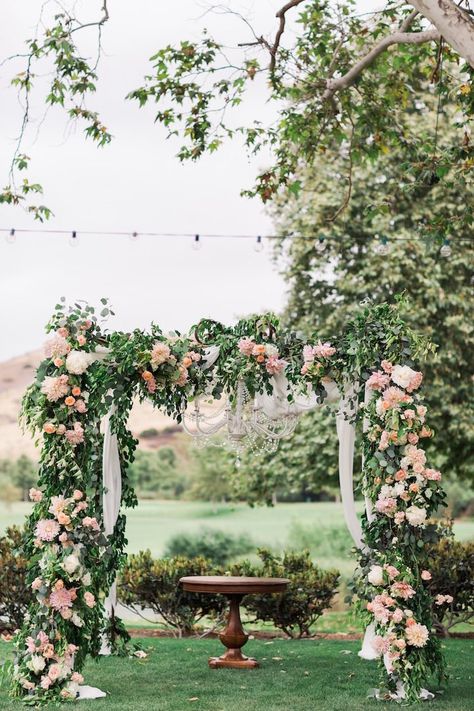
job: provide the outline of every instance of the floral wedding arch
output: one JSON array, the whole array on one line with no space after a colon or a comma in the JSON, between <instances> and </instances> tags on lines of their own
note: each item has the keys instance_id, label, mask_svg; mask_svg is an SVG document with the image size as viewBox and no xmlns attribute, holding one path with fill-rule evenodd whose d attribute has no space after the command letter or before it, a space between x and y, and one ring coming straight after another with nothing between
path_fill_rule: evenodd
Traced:
<instances>
[{"instance_id":1,"label":"floral wedding arch","mask_svg":"<svg viewBox=\"0 0 474 711\"><path fill-rule=\"evenodd\" d=\"M12 694L32 703L75 698L83 679L80 672L87 655L98 656L105 641L114 652L127 635L119 619L104 614L125 554L125 509L138 503L126 473L137 444L126 425L133 398L146 399L180 422L188 404L201 396L229 399L228 418L235 417L239 388L243 387L250 398L273 398L279 383L279 406L297 413L297 403L308 398L322 402L331 388L342 394L342 410L338 415L338 431L349 428L349 445L340 455L340 466L348 470L351 490L354 423L363 420L363 459L362 488L368 507L361 524L347 520L360 550L360 562L354 581L358 608L372 631L365 639L366 657L380 657L387 691L415 701L432 673L445 674L440 644L432 630L432 597L429 590L430 573L426 545L436 540L439 531L428 519L444 501L439 472L428 467L422 441L433 434L425 422L426 409L419 391L423 375L414 369L414 361L427 353L431 346L404 324L397 306L381 305L364 307L332 344L303 340L295 333L281 329L275 316L269 315L242 320L232 327L203 319L190 334L165 336L155 324L148 333L139 330L129 333L103 331L99 322L111 313L104 298L99 318L92 306L76 304L68 309L62 299L46 329L53 334L46 344L46 355L24 397L22 415L27 428L43 435L38 488L30 491L34 509L28 520L25 550L29 560L29 582L36 597L15 640L16 654L12 670ZM118 500L111 500L103 462L115 459L121 475ZM282 401L281 381L285 383Z\"/></svg>"}]
</instances>

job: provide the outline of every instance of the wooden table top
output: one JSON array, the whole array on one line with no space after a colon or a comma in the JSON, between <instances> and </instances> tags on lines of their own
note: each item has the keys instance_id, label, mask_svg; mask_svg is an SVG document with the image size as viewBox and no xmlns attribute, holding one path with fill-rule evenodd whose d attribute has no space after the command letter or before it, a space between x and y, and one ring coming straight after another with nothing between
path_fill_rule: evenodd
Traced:
<instances>
[{"instance_id":1,"label":"wooden table top","mask_svg":"<svg viewBox=\"0 0 474 711\"><path fill-rule=\"evenodd\" d=\"M188 576L180 579L180 583L186 591L195 592L232 594L271 593L284 592L290 581L284 578L247 577L235 576Z\"/></svg>"}]
</instances>

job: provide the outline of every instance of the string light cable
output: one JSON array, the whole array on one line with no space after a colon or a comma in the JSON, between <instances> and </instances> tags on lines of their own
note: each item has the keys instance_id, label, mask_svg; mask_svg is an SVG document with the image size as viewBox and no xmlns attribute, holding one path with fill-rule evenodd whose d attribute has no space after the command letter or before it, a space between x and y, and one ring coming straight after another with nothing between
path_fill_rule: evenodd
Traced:
<instances>
[{"instance_id":1,"label":"string light cable","mask_svg":"<svg viewBox=\"0 0 474 711\"><path fill-rule=\"evenodd\" d=\"M4 233L7 243L14 243L20 234L29 235L36 234L67 237L74 246L79 243L81 236L114 237L126 237L134 242L143 237L170 239L186 239L191 240L193 248L199 250L204 240L252 240L256 252L263 250L264 241L274 241L291 239L295 240L315 242L317 251L323 252L332 240L330 236L322 236L318 234L302 234L294 232L262 235L251 234L213 233L160 232L146 231L94 230L76 230L41 228L12 228L0 228L0 233ZM337 242L349 240L373 242L384 245L388 245L388 237L382 237L378 235L362 234L354 238L348 235L337 236L332 239ZM401 241L411 242L416 241L427 241L423 235L402 236L390 234L390 243ZM474 235L445 238L442 243L447 243L452 247L458 242L474 242Z\"/></svg>"}]
</instances>

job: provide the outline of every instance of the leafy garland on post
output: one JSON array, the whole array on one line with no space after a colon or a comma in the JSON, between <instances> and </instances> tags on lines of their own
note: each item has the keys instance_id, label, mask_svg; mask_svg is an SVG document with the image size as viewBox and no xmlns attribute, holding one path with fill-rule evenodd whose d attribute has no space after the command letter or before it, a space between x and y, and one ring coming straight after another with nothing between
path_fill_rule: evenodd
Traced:
<instances>
[{"instance_id":1,"label":"leafy garland on post","mask_svg":"<svg viewBox=\"0 0 474 711\"><path fill-rule=\"evenodd\" d=\"M401 681L408 699L415 701L433 670L445 674L438 640L432 630L432 600L425 584L430 577L425 545L439 535L429 516L443 503L439 472L429 468L420 442L433 434L425 422L426 411L419 393L422 375L413 369L414 361L432 349L427 342L409 329L400 316L398 307L385 304L365 307L332 344L319 342L316 334L307 344L294 333L281 330L277 318L270 314L239 321L233 328L204 319L186 337L176 332L166 335L154 324L149 333L104 332L93 307L79 303L67 309L62 299L46 329L54 334L45 345L46 356L24 398L22 413L25 426L43 436L38 489L29 492L35 504L29 519L25 551L30 560L29 581L36 597L15 640L16 657L11 669L12 694L31 704L76 698L86 655L98 656L102 640L106 638L117 653L128 637L120 621L104 622L103 602L125 556L125 515L121 512L112 536L104 536L102 514L102 417L115 405L111 428L117 435L123 475L122 508L133 506L138 502L126 474L137 444L126 425L133 398L146 399L179 421L188 402L203 392L219 399L225 392L233 403L238 382L243 380L250 394L272 392L272 375L284 372L289 384L289 400L312 389L324 400L327 380L335 380L342 391L348 382L360 383L357 397L361 402L356 418L365 418L363 487L375 510L362 524L369 549L363 552L354 584L359 606L367 621L376 621L375 647L385 661L387 690L394 692ZM205 359L209 345L220 346L219 358L210 366ZM375 395L363 406L364 385ZM103 298L102 318L112 313Z\"/></svg>"}]
</instances>

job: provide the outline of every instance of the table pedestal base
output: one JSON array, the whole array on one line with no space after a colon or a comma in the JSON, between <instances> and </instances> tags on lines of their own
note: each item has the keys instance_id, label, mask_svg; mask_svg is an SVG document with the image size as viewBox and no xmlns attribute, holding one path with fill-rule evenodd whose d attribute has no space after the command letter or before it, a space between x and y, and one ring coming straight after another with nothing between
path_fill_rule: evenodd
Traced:
<instances>
[{"instance_id":1,"label":"table pedestal base","mask_svg":"<svg viewBox=\"0 0 474 711\"><path fill-rule=\"evenodd\" d=\"M210 668L232 668L249 669L259 667L259 664L255 659L247 657L241 653L241 649L248 640L248 636L244 631L241 623L239 606L243 596L239 594L227 594L230 604L229 614L226 628L218 637L227 650L224 654L219 657L211 657L208 662Z\"/></svg>"},{"instance_id":2,"label":"table pedestal base","mask_svg":"<svg viewBox=\"0 0 474 711\"><path fill-rule=\"evenodd\" d=\"M258 668L261 665L253 658L249 658L242 654L240 649L228 649L228 651L219 657L210 657L208 663L210 668L225 668L248 669Z\"/></svg>"}]
</instances>

